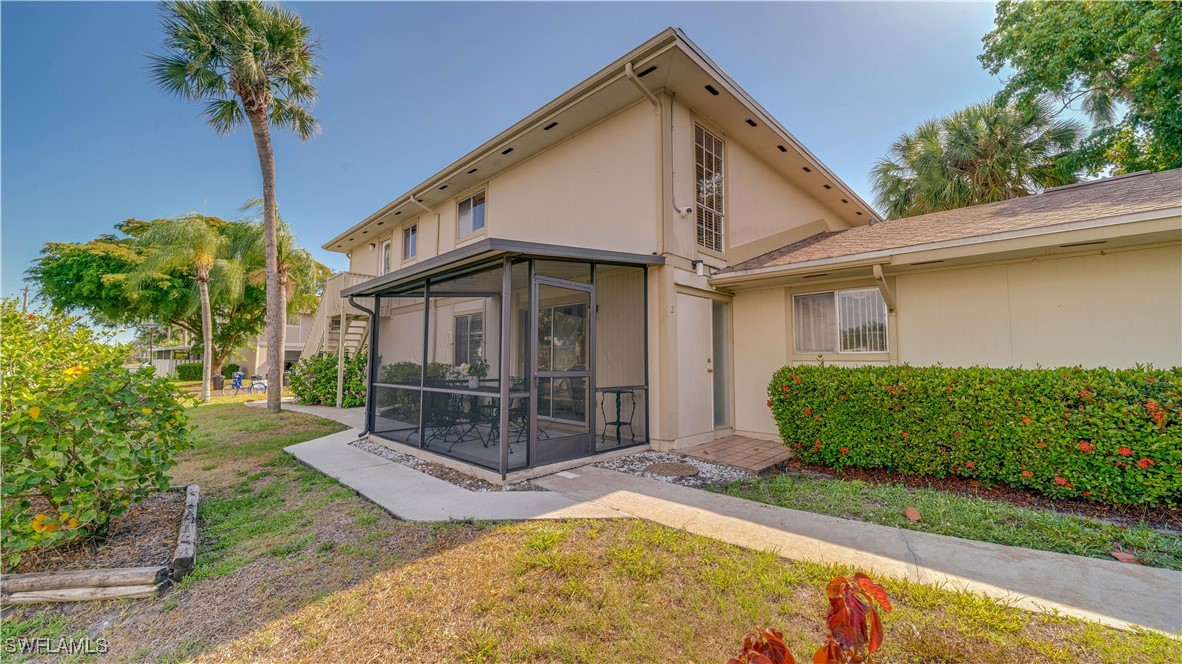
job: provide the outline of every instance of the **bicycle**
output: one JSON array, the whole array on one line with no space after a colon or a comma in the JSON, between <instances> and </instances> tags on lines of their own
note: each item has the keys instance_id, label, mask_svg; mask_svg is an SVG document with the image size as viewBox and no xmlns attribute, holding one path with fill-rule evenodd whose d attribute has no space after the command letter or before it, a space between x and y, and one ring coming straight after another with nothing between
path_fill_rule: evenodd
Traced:
<instances>
[{"instance_id":1,"label":"bicycle","mask_svg":"<svg viewBox=\"0 0 1182 664\"><path fill-rule=\"evenodd\" d=\"M260 394L266 391L266 385L265 381L257 380L253 380L249 386L243 386L244 372L234 372L231 379L231 383L223 387L222 392L222 396L228 396L237 395L240 391L252 394Z\"/></svg>"}]
</instances>

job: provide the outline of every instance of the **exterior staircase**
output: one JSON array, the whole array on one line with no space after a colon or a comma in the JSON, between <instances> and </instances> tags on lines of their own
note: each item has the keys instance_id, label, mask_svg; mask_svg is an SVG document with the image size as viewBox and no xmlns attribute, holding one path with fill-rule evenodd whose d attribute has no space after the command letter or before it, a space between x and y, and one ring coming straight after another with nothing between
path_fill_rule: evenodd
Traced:
<instances>
[{"instance_id":1,"label":"exterior staircase","mask_svg":"<svg viewBox=\"0 0 1182 664\"><path fill-rule=\"evenodd\" d=\"M301 355L301 359L323 352L340 354L346 350L351 357L367 346L370 322L368 314L352 305L340 295L342 290L372 279L371 275L348 272L343 272L332 276L326 283L318 308Z\"/></svg>"}]
</instances>

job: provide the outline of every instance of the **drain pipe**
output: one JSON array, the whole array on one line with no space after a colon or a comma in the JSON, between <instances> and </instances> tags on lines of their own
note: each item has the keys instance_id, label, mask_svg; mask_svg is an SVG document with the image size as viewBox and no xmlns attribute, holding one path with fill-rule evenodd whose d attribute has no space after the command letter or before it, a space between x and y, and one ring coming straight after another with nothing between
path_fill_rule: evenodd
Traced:
<instances>
[{"instance_id":1,"label":"drain pipe","mask_svg":"<svg viewBox=\"0 0 1182 664\"><path fill-rule=\"evenodd\" d=\"M358 438L366 438L371 433L371 416L374 406L375 392L374 381L376 377L376 371L377 355L376 351L377 343L377 316L375 312L357 303L354 296L350 295L347 299L350 305L370 315L370 332L368 366L366 394L366 408L364 428ZM374 297L376 310L378 300L376 295Z\"/></svg>"},{"instance_id":2,"label":"drain pipe","mask_svg":"<svg viewBox=\"0 0 1182 664\"><path fill-rule=\"evenodd\" d=\"M436 218L437 225L435 233L435 255L439 256L439 243L442 230L441 227L441 213L435 211L417 199L415 195L411 194L409 200L414 204L420 208L426 213L433 214Z\"/></svg>"},{"instance_id":3,"label":"drain pipe","mask_svg":"<svg viewBox=\"0 0 1182 664\"><path fill-rule=\"evenodd\" d=\"M639 79L635 73L631 62L626 62L624 70L624 74L647 98L654 107L655 112L660 112L660 102L655 96Z\"/></svg>"}]
</instances>

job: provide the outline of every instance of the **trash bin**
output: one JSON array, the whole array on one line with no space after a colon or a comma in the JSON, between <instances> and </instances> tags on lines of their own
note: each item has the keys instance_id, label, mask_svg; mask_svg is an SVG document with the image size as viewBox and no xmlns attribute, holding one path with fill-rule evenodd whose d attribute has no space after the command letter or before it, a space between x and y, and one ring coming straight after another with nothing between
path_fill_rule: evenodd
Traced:
<instances>
[{"instance_id":1,"label":"trash bin","mask_svg":"<svg viewBox=\"0 0 1182 664\"><path fill-rule=\"evenodd\" d=\"M284 371L282 379L282 385L286 387L286 386L290 386L290 374Z\"/></svg>"},{"instance_id":2,"label":"trash bin","mask_svg":"<svg viewBox=\"0 0 1182 664\"><path fill-rule=\"evenodd\" d=\"M224 386L225 377L221 374L212 376L212 390L222 390Z\"/></svg>"}]
</instances>

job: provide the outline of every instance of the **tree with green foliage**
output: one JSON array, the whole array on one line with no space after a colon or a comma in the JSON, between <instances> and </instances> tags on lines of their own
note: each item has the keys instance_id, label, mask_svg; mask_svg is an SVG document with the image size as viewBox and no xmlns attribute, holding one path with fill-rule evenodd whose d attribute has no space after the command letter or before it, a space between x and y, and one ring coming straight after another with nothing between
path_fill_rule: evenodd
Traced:
<instances>
[{"instance_id":1,"label":"tree with green foliage","mask_svg":"<svg viewBox=\"0 0 1182 664\"><path fill-rule=\"evenodd\" d=\"M0 300L0 400L0 454L4 461L0 542L6 569L16 565L26 550L106 534L111 519L126 511L130 504L169 487L169 472L176 454L189 445L184 397L171 381L144 368L134 373L123 367L129 351L83 325L76 317L50 312L22 313L16 299Z\"/></svg>"},{"instance_id":2,"label":"tree with green foliage","mask_svg":"<svg viewBox=\"0 0 1182 664\"><path fill-rule=\"evenodd\" d=\"M1005 200L1030 194L1047 187L1065 185L1078 180L1071 152L1083 131L1082 123L1071 120L1055 120L1046 102L1023 108L1008 107L994 102L983 102L921 124L914 131L901 135L892 145L888 155L877 163L872 174L878 208L892 219Z\"/></svg>"},{"instance_id":3,"label":"tree with green foliage","mask_svg":"<svg viewBox=\"0 0 1182 664\"><path fill-rule=\"evenodd\" d=\"M146 221L131 219L117 225L117 234L105 234L87 243L47 243L27 275L37 286L40 298L57 311L83 313L97 323L109 326L134 326L144 323L159 323L185 330L194 339L201 339L200 298L190 270L178 269L140 284L134 293L127 287L127 280L152 248L141 241L142 236L155 225L165 220ZM258 276L263 270L263 258L256 253L235 251L245 242L240 238L249 233L260 234L256 224L243 221L228 221L216 225L227 236L233 259L238 262L246 276L240 292L235 293L219 287L211 288L210 297L213 314L213 349L211 374L222 373L223 364L234 352L255 340L263 329L265 318L265 289ZM325 265L316 262L295 272L292 302L293 311L311 310L329 272Z\"/></svg>"},{"instance_id":4,"label":"tree with green foliage","mask_svg":"<svg viewBox=\"0 0 1182 664\"><path fill-rule=\"evenodd\" d=\"M191 273L199 295L203 349L203 371L200 397L203 402L209 401L213 351L213 314L210 295L210 284L214 279L230 300L241 295L244 276L242 266L230 257L230 243L225 231L227 223L219 219L190 213L179 218L159 221L141 235L139 241L148 251L126 281L133 299L141 291L152 293L157 278L167 284L176 272Z\"/></svg>"},{"instance_id":5,"label":"tree with green foliage","mask_svg":"<svg viewBox=\"0 0 1182 664\"><path fill-rule=\"evenodd\" d=\"M247 123L251 127L262 172L267 308L266 340L270 349L284 349L286 325L285 288L280 274L275 181L275 164L269 126L288 128L305 140L315 135L319 126L309 110L317 95L312 82L319 74L314 59L317 47L298 15L276 5L255 0L228 0L220 2L182 1L164 3L164 54L152 57L152 75L159 86L179 96L203 103L209 123L220 136ZM283 362L269 363L268 411L280 412Z\"/></svg>"},{"instance_id":6,"label":"tree with green foliage","mask_svg":"<svg viewBox=\"0 0 1182 664\"><path fill-rule=\"evenodd\" d=\"M995 29L983 38L984 51L979 60L992 74L1013 70L1000 95L1003 101L1013 100L1020 106L1030 106L1045 94L1055 97L1064 109L1078 102L1096 125L1077 153L1078 166L1095 173L1111 165L1117 173L1182 168L1182 3L1174 1L1132 2L1064 2L1003 0L996 5Z\"/></svg>"}]
</instances>

